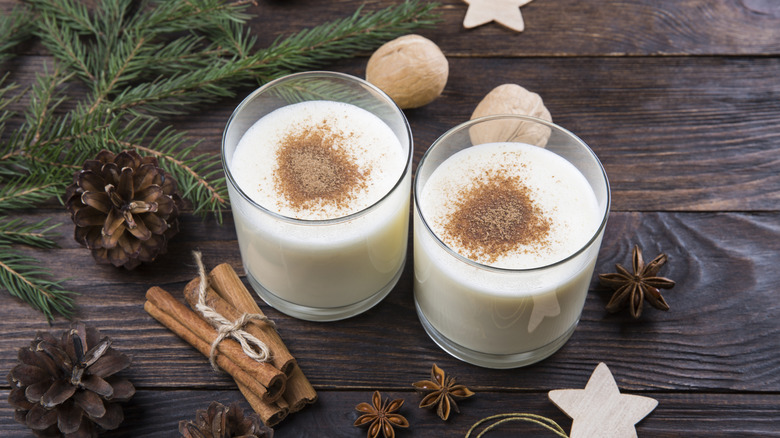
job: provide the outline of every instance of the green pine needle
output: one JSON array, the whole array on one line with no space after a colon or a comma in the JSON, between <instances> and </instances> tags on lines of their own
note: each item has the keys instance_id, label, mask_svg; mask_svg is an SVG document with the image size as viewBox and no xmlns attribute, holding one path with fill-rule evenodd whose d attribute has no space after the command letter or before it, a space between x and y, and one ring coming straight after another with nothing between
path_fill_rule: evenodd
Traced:
<instances>
[{"instance_id":1,"label":"green pine needle","mask_svg":"<svg viewBox=\"0 0 780 438\"><path fill-rule=\"evenodd\" d=\"M27 9L23 7L16 7L8 14L0 15L0 65L14 57L12 49L32 36L31 31L32 27L31 23L32 17Z\"/></svg>"},{"instance_id":2,"label":"green pine needle","mask_svg":"<svg viewBox=\"0 0 780 438\"><path fill-rule=\"evenodd\" d=\"M53 181L48 178L36 175L32 175L21 178L5 182L0 188L0 211L18 209L23 209L28 208L32 205L39 204L59 195L65 189L66 185L61 181Z\"/></svg>"},{"instance_id":3,"label":"green pine needle","mask_svg":"<svg viewBox=\"0 0 780 438\"><path fill-rule=\"evenodd\" d=\"M0 217L0 244L4 244L19 243L40 248L53 248L58 246L52 239L56 236L50 232L61 224L48 225L49 218L45 219L33 224L28 224L20 218L3 221L7 218Z\"/></svg>"},{"instance_id":4,"label":"green pine needle","mask_svg":"<svg viewBox=\"0 0 780 438\"><path fill-rule=\"evenodd\" d=\"M36 259L22 254L5 244L0 244L0 285L9 291L11 295L20 298L45 315L48 320L53 320L55 313L68 318L72 317L75 292L66 291L62 286L62 281L50 280L51 272L47 269L40 267Z\"/></svg>"},{"instance_id":5,"label":"green pine needle","mask_svg":"<svg viewBox=\"0 0 780 438\"><path fill-rule=\"evenodd\" d=\"M255 55L257 75L265 82L294 72L317 69L334 60L348 58L357 53L364 53L374 49L385 42L417 29L433 27L439 20L439 16L431 11L439 5L432 3L422 3L415 1L409 1L374 12L363 13L361 8L349 17L309 29L303 30L285 39L279 40L273 45Z\"/></svg>"},{"instance_id":6,"label":"green pine needle","mask_svg":"<svg viewBox=\"0 0 780 438\"><path fill-rule=\"evenodd\" d=\"M198 152L198 144L164 123L165 118L189 113L286 74L322 68L335 61L368 53L388 40L438 23L437 4L410 0L377 11L365 12L361 6L353 15L279 38L269 47L256 49L257 39L246 24L250 0L102 0L96 3L77 0L25 0L23 6L0 18L0 64L12 58L16 47L30 38L37 38L53 59L26 90L6 83L8 75L0 77L0 214L32 207L62 197L75 172L104 148L117 153L128 148L153 157L177 180L181 194L192 205L193 213L200 215L213 214L221 221L222 213L229 205L225 178L219 154ZM19 252L15 244L48 248L55 244L46 221L31 224L0 216L0 285L42 311L50 320L55 312L69 317L72 312L72 292L67 291L32 259ZM26 108L18 109L22 102L28 102ZM289 98L299 98L293 90Z\"/></svg>"}]
</instances>

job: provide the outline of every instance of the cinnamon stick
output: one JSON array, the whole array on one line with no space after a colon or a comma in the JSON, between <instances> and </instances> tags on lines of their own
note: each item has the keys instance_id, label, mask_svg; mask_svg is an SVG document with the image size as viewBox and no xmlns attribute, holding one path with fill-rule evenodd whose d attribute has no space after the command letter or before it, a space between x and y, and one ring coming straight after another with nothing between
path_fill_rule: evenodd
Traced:
<instances>
[{"instance_id":1,"label":"cinnamon stick","mask_svg":"<svg viewBox=\"0 0 780 438\"><path fill-rule=\"evenodd\" d=\"M193 333L173 317L169 315L150 301L144 302L144 308L151 316L178 336L206 356L209 356L210 345L199 338ZM218 355L216 358L217 364L237 381L251 392L258 394L262 394L267 392L266 388L249 375L224 355Z\"/></svg>"},{"instance_id":2,"label":"cinnamon stick","mask_svg":"<svg viewBox=\"0 0 780 438\"><path fill-rule=\"evenodd\" d=\"M210 284L218 294L240 312L263 314L253 297L230 265L225 263L215 266L209 276ZM314 403L317 399L316 391L300 368L296 363L287 380L287 388L283 396L284 400L290 404L290 413L298 411L307 404ZM272 330L273 334L284 347L284 352L289 352L276 331ZM272 353L277 354L273 348Z\"/></svg>"},{"instance_id":3,"label":"cinnamon stick","mask_svg":"<svg viewBox=\"0 0 780 438\"><path fill-rule=\"evenodd\" d=\"M289 404L289 413L297 412L304 408L307 404L313 404L317 399L317 393L307 379L300 368L296 365L292 374L288 376L287 387L283 396L283 400Z\"/></svg>"},{"instance_id":4,"label":"cinnamon stick","mask_svg":"<svg viewBox=\"0 0 780 438\"><path fill-rule=\"evenodd\" d=\"M269 427L273 427L282 421L289 414L289 407L284 399L280 398L275 402L265 402L259 397L255 391L236 380L238 388L252 408L260 417L263 422Z\"/></svg>"},{"instance_id":5,"label":"cinnamon stick","mask_svg":"<svg viewBox=\"0 0 780 438\"><path fill-rule=\"evenodd\" d=\"M230 339L225 339L217 346L218 358L224 355L228 360L236 365L265 388L265 390L252 389L261 399L267 402L273 402L282 396L286 386L286 376L280 371L267 363L257 362L246 356L237 342ZM210 345L218 336L215 330L198 315L174 298L167 292L158 287L152 287L147 292L146 297L149 302L166 314L176 320L185 330L180 329L177 334L189 332L206 344L209 348L204 352L197 347L205 356L209 357ZM193 338L188 336L187 342Z\"/></svg>"},{"instance_id":6,"label":"cinnamon stick","mask_svg":"<svg viewBox=\"0 0 780 438\"><path fill-rule=\"evenodd\" d=\"M224 263L215 267L209 274L209 284L218 295L240 315L244 313L253 313L265 316L257 305L239 277L229 264ZM272 364L289 376L296 362L283 341L274 327L262 322L253 322L249 325L257 327L257 333L249 331L265 343L273 353ZM243 301L248 299L254 307L245 306ZM222 314L229 319L237 319L233 317ZM232 297L244 297L239 301Z\"/></svg>"},{"instance_id":7,"label":"cinnamon stick","mask_svg":"<svg viewBox=\"0 0 780 438\"><path fill-rule=\"evenodd\" d=\"M231 375L253 409L265 424L271 427L277 424L289 414L289 405L281 398L275 402L264 402L258 394L266 393L267 389L245 372L233 362L223 355L218 355L216 361L220 367ZM169 329L198 350L207 357L210 351L210 345L203 341L181 324L173 317L167 314L150 302L146 301L143 308L153 317Z\"/></svg>"},{"instance_id":8,"label":"cinnamon stick","mask_svg":"<svg viewBox=\"0 0 780 438\"><path fill-rule=\"evenodd\" d=\"M292 372L296 362L285 346L281 344L281 340L273 327L266 323L261 321L252 321L243 328L248 332L267 345L272 354L270 360L271 365L288 375ZM240 312L232 305L220 296L212 287L208 287L205 299L205 304L213 309L227 319L233 321L239 319L245 312ZM195 309L199 299L200 278L196 277L185 286L184 291L184 297L191 308ZM269 336L272 332L276 336Z\"/></svg>"}]
</instances>

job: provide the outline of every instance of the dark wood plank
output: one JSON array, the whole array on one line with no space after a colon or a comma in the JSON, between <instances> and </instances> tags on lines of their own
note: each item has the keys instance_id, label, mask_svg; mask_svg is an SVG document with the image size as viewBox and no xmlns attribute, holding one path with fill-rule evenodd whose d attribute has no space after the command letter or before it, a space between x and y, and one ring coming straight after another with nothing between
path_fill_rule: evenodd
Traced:
<instances>
[{"instance_id":1,"label":"dark wood plank","mask_svg":"<svg viewBox=\"0 0 780 438\"><path fill-rule=\"evenodd\" d=\"M614 211L775 211L780 209L780 122L780 83L777 79L780 58L583 58L451 59L450 79L442 97L427 106L406 112L414 134L416 163L432 142L448 129L468 119L479 101L494 87L504 83L516 83L540 94L557 122L581 137L593 148L602 161L610 179ZM235 99L228 99L202 112L173 120L174 127L187 132L193 141L201 141L199 150L218 154L224 126L233 109L250 90L242 90ZM21 85L31 82L34 72L42 70L44 58L23 58L15 62L14 77ZM364 58L334 65L334 70L362 76L365 68Z\"/></svg>"},{"instance_id":2,"label":"dark wood plank","mask_svg":"<svg viewBox=\"0 0 780 438\"><path fill-rule=\"evenodd\" d=\"M451 76L442 98L418 110L408 111L419 154L443 131L469 118L475 106L492 88L503 83L516 83L540 94L556 122L583 138L600 157L610 178L614 210L677 210L681 211L754 210L777 210L780 205L780 151L777 147L780 135L776 127L780 121L780 83L776 78L780 60L776 58L758 59L682 58L558 59L523 58L517 59L451 60Z\"/></svg>"},{"instance_id":3,"label":"dark wood plank","mask_svg":"<svg viewBox=\"0 0 780 438\"><path fill-rule=\"evenodd\" d=\"M420 32L434 40L450 56L600 56L696 54L777 54L780 50L780 9L770 0L725 0L704 2L700 0L652 0L630 1L617 0L601 1L596 4L574 0L536 1L520 8L527 28L523 33L515 33L493 22L468 31L461 26L469 5L460 0L439 1L443 22L435 29ZM296 2L267 1L252 10L259 16L251 22L263 45L271 44L276 35L286 35L326 20L335 20L349 13L364 2L342 0L325 3L309 0ZM368 1L366 10L378 9L392 3L388 1Z\"/></svg>"},{"instance_id":4,"label":"dark wood plank","mask_svg":"<svg viewBox=\"0 0 780 438\"><path fill-rule=\"evenodd\" d=\"M515 33L493 22L468 31L461 26L469 5L460 0L442 0L439 7L443 20L435 29L420 31L440 45L448 56L598 56L706 54L727 55L764 54L780 54L780 9L773 0L722 0L714 1L692 0L602 0L597 3L574 0L536 1L520 8L527 28L523 33ZM262 0L247 10L255 16L250 25L258 37L259 47L267 47L278 37L289 35L302 29L350 16L363 4L366 11L378 10L397 2L390 0L336 0L325 2L314 0L281 1L277 0ZM7 11L21 0L0 0L0 11ZM40 46L24 47L28 52L40 53Z\"/></svg>"},{"instance_id":5,"label":"dark wood plank","mask_svg":"<svg viewBox=\"0 0 780 438\"><path fill-rule=\"evenodd\" d=\"M778 395L747 394L741 395L669 393L644 394L659 400L659 406L636 426L639 436L666 438L686 437L701 438L739 436L744 437L780 437L776 425L780 420L776 409L780 399ZM479 420L499 413L520 412L541 415L554 420L568 432L572 422L548 400L545 392L516 393L494 392L481 392L469 399L458 403L462 413L453 413L448 422L443 422L430 410L419 409L417 405L421 397L415 392L406 391L382 391L383 398L403 398L405 402L400 412L410 421L410 429L398 430L397 437L463 437L468 429ZM225 404L238 400L244 408L248 407L237 390L213 391L194 391L190 390L156 391L140 390L130 402L124 405L125 420L119 429L100 436L107 438L156 438L179 437L177 430L179 420L194 420L196 410L205 409L213 399ZM275 428L275 438L299 438L312 437L347 438L364 436L365 430L351 426L359 413L353 409L359 402L369 402L373 389L345 392L321 391L319 402L289 417ZM548 438L555 435L529 423L516 422L503 425L486 436L493 438L507 438L521 436L531 438ZM11 407L4 403L0 407L0 435L7 438L21 438L31 436L24 426L14 422ZM7 398L7 391L0 391L0 397ZM584 387L584 381L577 384L577 388Z\"/></svg>"},{"instance_id":6,"label":"dark wood plank","mask_svg":"<svg viewBox=\"0 0 780 438\"><path fill-rule=\"evenodd\" d=\"M364 314L342 322L318 323L295 320L264 306L270 318L277 320L284 339L310 379L319 389L389 388L402 389L410 376L424 377L433 362L483 389L500 389L513 391L550 389L552 383L569 387L588 377L596 361L608 362L622 387L632 390L780 391L780 321L776 318L780 304L775 298L780 276L773 263L780 248L780 213L612 213L597 266L597 272L612 272L614 263L630 264L629 249L637 242L650 258L663 250L671 260L661 273L677 281L677 286L664 294L672 309L665 313L648 308L640 321L634 321L625 313L610 315L603 308L611 292L593 283L578 330L561 351L539 364L518 370L488 370L460 363L440 350L425 334L415 314L412 291L411 262L394 291L384 302ZM190 387L225 388L233 384L227 377L211 372L205 359L142 311L145 289L158 284L178 295L187 281L196 275L189 251L200 247L209 266L228 261L241 272L237 243L230 238L230 218L223 227L188 219L181 234L173 241L170 254L152 265L131 272L93 264L87 251L69 243L67 248L35 254L58 273L75 276L67 285L83 294L78 298L78 317L99 327L115 339L115 346L133 355L135 361L128 374L142 387L165 388ZM48 329L43 317L4 293L0 298L4 314L0 326L0 369L10 369L15 362L15 351L29 342L37 330ZM58 319L53 328L63 330L68 323ZM204 236L216 236L218 240L204 240Z\"/></svg>"},{"instance_id":7,"label":"dark wood plank","mask_svg":"<svg viewBox=\"0 0 780 438\"><path fill-rule=\"evenodd\" d=\"M774 0L663 0L535 1L521 8L528 30L518 35L494 23L467 31L460 26L468 5L460 0L442 0L442 24L421 32L439 44L450 60L450 79L442 97L426 107L405 111L415 136L415 164L433 141L446 130L468 119L475 105L493 86L515 82L542 95L555 121L582 137L602 159L613 187L613 209L596 271L612 271L615 263L629 264L629 249L638 242L649 258L663 250L671 260L661 272L679 283L664 294L672 309L667 313L648 308L640 321L603 311L611 292L592 282L580 325L571 340L557 353L541 363L518 370L487 370L462 363L440 350L423 332L413 308L411 261L394 292L374 309L346 321L322 324L295 320L263 305L320 394L321 402L280 425L276 437L361 436L366 433L353 427L356 403L368 400L373 389L407 400L403 410L413 427L397 436L461 436L479 418L503 412L529 412L552 417L568 430L572 422L546 399L549 389L583 387L598 361L608 363L622 391L658 398L660 406L638 426L639 437L780 436L780 336L776 290L780 275L773 263L780 251L780 112L780 8ZM32 220L50 217L61 224L57 241L62 248L50 251L27 249L79 293L77 316L115 339L115 346L135 357L126 373L140 390L127 407L125 424L107 437L175 437L178 420L190 419L211 400L244 402L229 377L211 371L205 359L143 312L144 290L156 284L178 294L194 273L190 251L200 249L209 265L227 261L243 274L230 213L222 226L186 214L168 253L153 264L131 272L94 264L89 254L72 240L68 214L54 202L39 210L13 213ZM372 11L396 2L389 0L280 1L258 0L251 24L262 48L279 36L352 14L359 6ZM464 412L445 423L415 406L419 400L409 383L426 377L434 362L477 391L478 396L461 404ZM64 330L69 324L60 318L50 327L40 314L0 290L0 371L14 366L17 349L27 344L38 330ZM223 125L248 88L204 111L170 121L178 129L186 130L200 151L218 154ZM22 85L28 85L49 59L40 43L20 47L21 56L0 68ZM9 404L0 402L0 437L31 436L15 421ZM513 424L489 434L493 437L551 435L533 426ZM364 76L366 56L333 64L329 69ZM0 0L1 13L22 0ZM6 399L9 386L0 382L0 399Z\"/></svg>"}]
</instances>

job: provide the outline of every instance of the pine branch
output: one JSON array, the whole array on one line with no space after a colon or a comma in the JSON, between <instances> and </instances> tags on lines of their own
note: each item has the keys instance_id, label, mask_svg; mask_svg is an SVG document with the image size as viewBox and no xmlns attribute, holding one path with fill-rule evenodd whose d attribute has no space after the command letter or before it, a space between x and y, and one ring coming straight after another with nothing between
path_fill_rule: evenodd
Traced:
<instances>
[{"instance_id":1,"label":"pine branch","mask_svg":"<svg viewBox=\"0 0 780 438\"><path fill-rule=\"evenodd\" d=\"M0 216L0 244L6 244L17 243L40 248L53 248L58 246L53 240L54 234L50 232L61 224L48 225L50 218L48 218L33 224L28 224L20 218L11 219L4 222Z\"/></svg>"},{"instance_id":2,"label":"pine branch","mask_svg":"<svg viewBox=\"0 0 780 438\"><path fill-rule=\"evenodd\" d=\"M145 142L155 125L154 120L143 120L139 118L135 127L121 136L112 136L105 141L107 148L115 152L132 148L143 155L150 155L156 157L161 167L171 174L176 179L183 198L188 199L193 203L193 214L205 215L211 211L221 223L222 212L228 205L228 194L220 157L212 154L195 154L197 143L187 146L188 141L183 132L177 132L169 127L165 127L155 136Z\"/></svg>"},{"instance_id":3,"label":"pine branch","mask_svg":"<svg viewBox=\"0 0 780 438\"><path fill-rule=\"evenodd\" d=\"M214 26L215 22L226 20L234 21L242 23L252 17L244 12L247 6L255 2L251 0L236 0L232 1L216 0L190 0L186 1L163 1L155 2L154 10L143 15L139 15L137 21L140 28L151 30L160 34L168 34L197 29L203 31Z\"/></svg>"},{"instance_id":4,"label":"pine branch","mask_svg":"<svg viewBox=\"0 0 780 438\"><path fill-rule=\"evenodd\" d=\"M15 112L10 110L8 107L19 101L21 97L21 93L13 95L13 94L19 87L15 84L11 84L5 85L9 74L7 73L0 77L0 138L5 131L5 123L10 119L15 116ZM0 148L1 151L4 148Z\"/></svg>"},{"instance_id":5,"label":"pine branch","mask_svg":"<svg viewBox=\"0 0 780 438\"><path fill-rule=\"evenodd\" d=\"M25 8L19 7L15 7L8 15L0 15L0 65L15 56L10 51L15 47L31 37L31 16Z\"/></svg>"},{"instance_id":6,"label":"pine branch","mask_svg":"<svg viewBox=\"0 0 780 438\"><path fill-rule=\"evenodd\" d=\"M73 297L76 293L64 289L61 281L50 280L51 272L47 269L39 267L36 259L24 255L4 244L0 244L0 285L9 291L12 295L25 301L44 314L48 320L53 320L55 312L68 318L72 315L74 302Z\"/></svg>"},{"instance_id":7,"label":"pine branch","mask_svg":"<svg viewBox=\"0 0 780 438\"><path fill-rule=\"evenodd\" d=\"M55 109L67 99L61 88L70 78L71 74L65 74L58 65L53 72L49 73L47 65L43 64L44 74L38 74L30 91L30 104L26 113L26 125L20 129L26 136L18 148L30 152L36 143L40 142L47 129L59 132L67 127L68 117L56 118L54 122L52 120Z\"/></svg>"},{"instance_id":8,"label":"pine branch","mask_svg":"<svg viewBox=\"0 0 780 438\"><path fill-rule=\"evenodd\" d=\"M92 33L96 33L96 28L91 16L89 9L84 3L77 0L60 0L56 1L38 0L24 0L30 7L40 15L52 15L58 17L72 29L83 35Z\"/></svg>"},{"instance_id":9,"label":"pine branch","mask_svg":"<svg viewBox=\"0 0 780 438\"><path fill-rule=\"evenodd\" d=\"M62 65L75 73L86 83L92 83L98 79L89 67L87 58L88 50L84 45L80 43L80 35L72 31L70 27L63 25L59 17L45 14L40 14L37 20L36 35L56 59L58 59Z\"/></svg>"},{"instance_id":10,"label":"pine branch","mask_svg":"<svg viewBox=\"0 0 780 438\"><path fill-rule=\"evenodd\" d=\"M302 31L287 38L278 40L270 47L247 57L238 57L227 59L216 57L209 61L213 65L207 70L194 70L128 89L114 99L111 111L143 111L157 115L182 114L189 107L198 107L224 97L233 97L236 89L259 82L263 83L294 72L318 69L336 60L349 58L376 48L383 43L415 29L433 26L438 20L438 15L431 12L438 4L409 1L377 11L363 14L361 8L352 16ZM233 41L245 41L238 52L247 52L252 41L236 27L226 27L219 30L226 33L221 38Z\"/></svg>"},{"instance_id":11,"label":"pine branch","mask_svg":"<svg viewBox=\"0 0 780 438\"><path fill-rule=\"evenodd\" d=\"M250 57L253 48L256 44L257 38L251 34L251 30L244 27L243 22L239 22L235 20L226 19L221 22L217 22L213 29L206 29L204 32L216 46L223 49L239 59Z\"/></svg>"},{"instance_id":12,"label":"pine branch","mask_svg":"<svg viewBox=\"0 0 780 438\"><path fill-rule=\"evenodd\" d=\"M80 0L25 0L27 7L0 18L0 63L10 58L12 49L34 34L57 62L52 71L45 70L23 94L9 84L0 90L0 212L28 208L62 195L78 169L104 148L117 152L129 148L157 158L161 166L177 179L183 196L192 202L195 214L214 213L220 220L222 210L228 206L225 178L218 154L197 153L198 144L188 141L185 134L159 123L162 117L188 113L234 94L240 89L254 86L292 72L322 68L333 61L363 54L388 40L438 21L433 4L412 0L374 12L363 13L362 7L352 16L277 39L270 48L255 50L256 39L246 25L248 0L102 0L91 10ZM32 224L0 217L0 285L42 311L50 320L55 312L69 317L72 310L72 292L65 291L36 261L8 245L17 244L45 247L54 244L46 220ZM21 115L7 109L10 104L23 96L31 103ZM76 79L90 91L80 97L70 93L66 85ZM20 121L10 135L1 129L8 120ZM75 103L63 109L67 100Z\"/></svg>"},{"instance_id":13,"label":"pine branch","mask_svg":"<svg viewBox=\"0 0 780 438\"><path fill-rule=\"evenodd\" d=\"M30 175L25 177L10 181L0 187L0 211L29 208L31 205L35 205L41 203L59 195L65 189L66 185L62 180L53 180L45 176L37 175Z\"/></svg>"},{"instance_id":14,"label":"pine branch","mask_svg":"<svg viewBox=\"0 0 780 438\"><path fill-rule=\"evenodd\" d=\"M254 57L257 63L255 67L257 75L265 82L294 72L321 68L324 64L354 56L358 53L373 50L383 43L416 29L434 26L439 20L439 15L432 12L438 5L434 3L423 3L416 1L407 1L378 11L362 14L361 8L350 17L301 31L283 40L278 40L270 47L257 53Z\"/></svg>"}]
</instances>

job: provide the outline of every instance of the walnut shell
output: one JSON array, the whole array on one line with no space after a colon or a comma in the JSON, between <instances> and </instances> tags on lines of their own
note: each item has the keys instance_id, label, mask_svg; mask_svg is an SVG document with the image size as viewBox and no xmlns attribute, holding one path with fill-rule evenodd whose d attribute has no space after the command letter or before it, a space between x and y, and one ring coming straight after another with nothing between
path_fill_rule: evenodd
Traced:
<instances>
[{"instance_id":1,"label":"walnut shell","mask_svg":"<svg viewBox=\"0 0 780 438\"><path fill-rule=\"evenodd\" d=\"M551 114L545 106L540 96L516 84L503 84L490 91L477 106L472 114L471 119L490 115L509 114L528 115L552 122ZM509 141L514 142L520 142L545 147L552 131L550 128L540 124L507 120L475 126L470 130L471 139L474 144Z\"/></svg>"},{"instance_id":2,"label":"walnut shell","mask_svg":"<svg viewBox=\"0 0 780 438\"><path fill-rule=\"evenodd\" d=\"M410 34L395 39L384 44L372 55L368 61L366 72L366 80L380 88L391 97L400 108L405 109L421 107L435 100L442 92L446 84L449 70L448 61L438 46L427 38L414 34Z\"/></svg>"}]
</instances>

